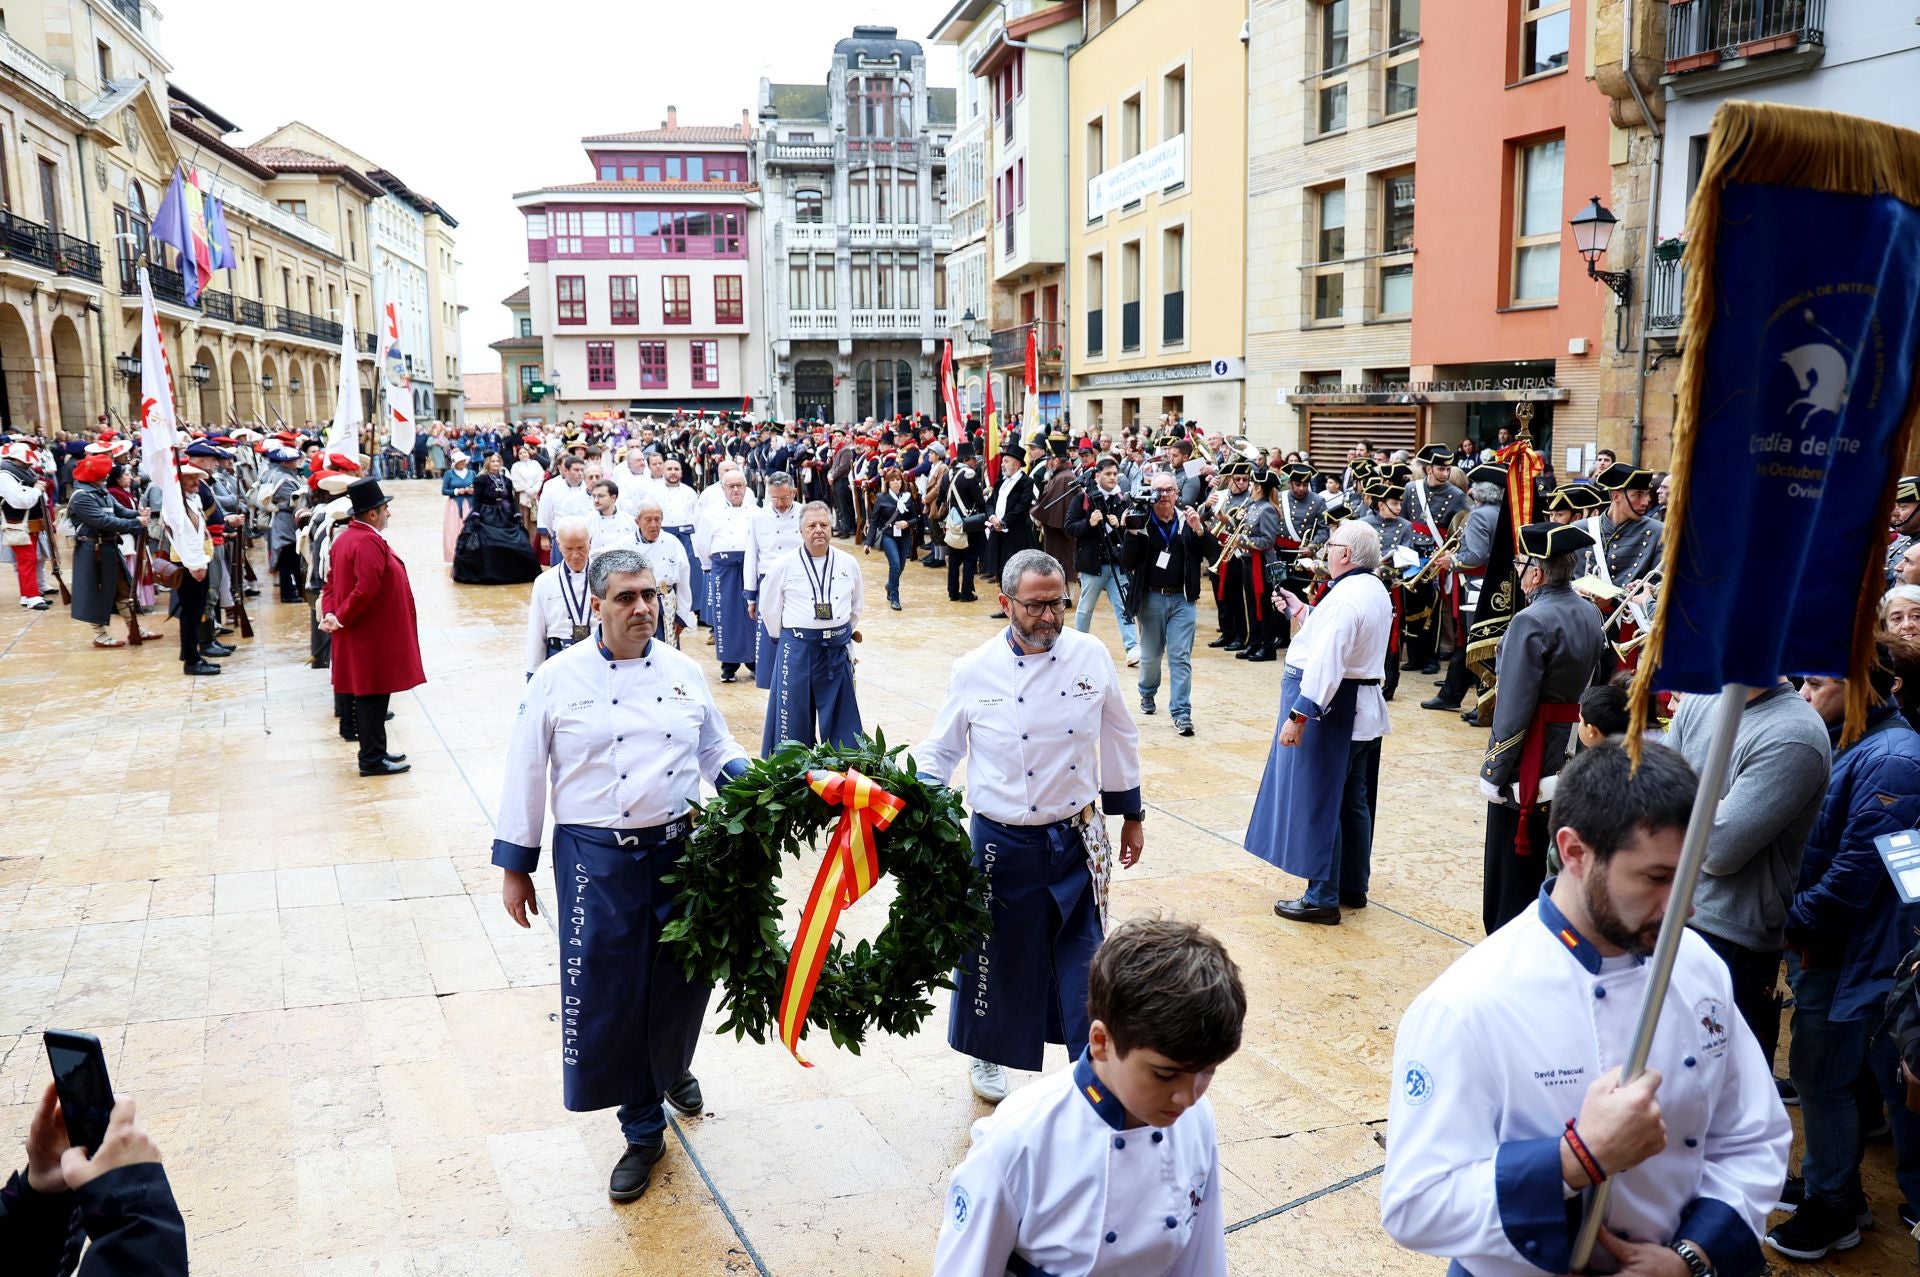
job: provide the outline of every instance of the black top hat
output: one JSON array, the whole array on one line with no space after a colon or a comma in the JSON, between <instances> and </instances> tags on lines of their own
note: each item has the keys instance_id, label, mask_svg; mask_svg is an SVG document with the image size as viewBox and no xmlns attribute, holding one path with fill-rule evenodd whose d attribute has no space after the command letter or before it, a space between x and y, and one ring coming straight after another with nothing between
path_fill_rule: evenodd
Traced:
<instances>
[{"instance_id":1,"label":"black top hat","mask_svg":"<svg viewBox=\"0 0 1920 1277\"><path fill-rule=\"evenodd\" d=\"M348 486L346 494L351 503L351 512L355 517L365 514L388 503L392 498L382 491L379 480L369 477L357 480Z\"/></svg>"},{"instance_id":2,"label":"black top hat","mask_svg":"<svg viewBox=\"0 0 1920 1277\"><path fill-rule=\"evenodd\" d=\"M1570 553L1594 545L1594 538L1578 524L1556 524L1551 522L1530 524L1521 528L1518 535L1521 553L1531 557L1547 559Z\"/></svg>"},{"instance_id":3,"label":"black top hat","mask_svg":"<svg viewBox=\"0 0 1920 1277\"><path fill-rule=\"evenodd\" d=\"M1595 481L1600 487L1609 491L1650 491L1653 487L1651 471L1634 467L1626 463L1617 462L1595 476Z\"/></svg>"}]
</instances>

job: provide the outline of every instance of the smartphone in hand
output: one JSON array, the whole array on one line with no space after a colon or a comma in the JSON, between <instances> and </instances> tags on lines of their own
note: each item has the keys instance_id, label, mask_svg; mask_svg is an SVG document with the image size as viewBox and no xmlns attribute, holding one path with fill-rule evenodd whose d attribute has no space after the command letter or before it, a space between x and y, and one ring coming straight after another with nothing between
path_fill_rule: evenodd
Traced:
<instances>
[{"instance_id":1,"label":"smartphone in hand","mask_svg":"<svg viewBox=\"0 0 1920 1277\"><path fill-rule=\"evenodd\" d=\"M49 1029L43 1035L70 1144L87 1150L90 1155L98 1150L104 1138L115 1102L100 1041L95 1035L79 1032Z\"/></svg>"}]
</instances>

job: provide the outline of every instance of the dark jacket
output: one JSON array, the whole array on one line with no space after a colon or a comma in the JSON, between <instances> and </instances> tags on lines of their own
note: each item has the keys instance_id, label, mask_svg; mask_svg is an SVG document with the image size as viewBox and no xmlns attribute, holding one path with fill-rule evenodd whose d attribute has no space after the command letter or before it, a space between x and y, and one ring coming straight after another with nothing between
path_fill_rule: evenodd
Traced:
<instances>
[{"instance_id":1,"label":"dark jacket","mask_svg":"<svg viewBox=\"0 0 1920 1277\"><path fill-rule=\"evenodd\" d=\"M1513 617L1497 648L1497 692L1490 742L1480 774L1483 781L1503 788L1517 781L1535 710L1542 704L1576 704L1600 672L1600 658L1606 648L1598 611L1566 585L1542 586ZM1545 725L1540 775L1556 775L1567 760L1569 738L1575 729L1571 722Z\"/></svg>"},{"instance_id":2,"label":"dark jacket","mask_svg":"<svg viewBox=\"0 0 1920 1277\"><path fill-rule=\"evenodd\" d=\"M1065 523L1065 533L1075 541L1074 566L1079 573L1094 574L1122 560L1122 548L1120 519L1129 504L1126 494L1117 488L1109 495L1095 486L1090 486L1072 496ZM1097 508L1104 516L1098 526L1090 522L1091 514Z\"/></svg>"},{"instance_id":3,"label":"dark jacket","mask_svg":"<svg viewBox=\"0 0 1920 1277\"><path fill-rule=\"evenodd\" d=\"M82 484L75 487L66 510L76 534L72 579L72 617L89 624L104 625L115 615L117 595L125 571L119 544L119 536L138 533L144 527L132 510L119 504L100 484Z\"/></svg>"},{"instance_id":4,"label":"dark jacket","mask_svg":"<svg viewBox=\"0 0 1920 1277\"><path fill-rule=\"evenodd\" d=\"M892 537L910 546L916 542L918 523L922 512L919 497L911 485L906 485L900 493L882 492L876 494L867 532L866 545L878 549L883 537ZM893 523L905 520L908 526L904 535L895 537Z\"/></svg>"},{"instance_id":5,"label":"dark jacket","mask_svg":"<svg viewBox=\"0 0 1920 1277\"><path fill-rule=\"evenodd\" d=\"M1839 970L1840 975L1829 1016L1836 1022L1879 1019L1896 964L1913 943L1920 905L1902 905L1875 846L1875 838L1920 826L1920 734L1908 726L1891 703L1872 710L1866 734L1850 748L1835 753L1825 801L1806 843L1797 891L1787 913L1786 943L1807 949L1807 966Z\"/></svg>"},{"instance_id":6,"label":"dark jacket","mask_svg":"<svg viewBox=\"0 0 1920 1277\"><path fill-rule=\"evenodd\" d=\"M79 1255L78 1277L186 1277L189 1269L184 1222L160 1163L142 1163L110 1170L75 1192L42 1194L28 1186L24 1173L16 1172L0 1192L0 1256L5 1257L4 1271L24 1277L66 1277ZM92 1241L81 1257L82 1237Z\"/></svg>"},{"instance_id":7,"label":"dark jacket","mask_svg":"<svg viewBox=\"0 0 1920 1277\"><path fill-rule=\"evenodd\" d=\"M1147 571L1166 544L1161 531L1157 528L1150 513L1147 529L1127 534L1124 540L1122 567L1136 579L1135 597L1143 597L1149 582ZM1186 599L1197 602L1201 586L1201 573L1208 547L1215 544L1209 536L1193 531L1181 518L1176 542Z\"/></svg>"}]
</instances>

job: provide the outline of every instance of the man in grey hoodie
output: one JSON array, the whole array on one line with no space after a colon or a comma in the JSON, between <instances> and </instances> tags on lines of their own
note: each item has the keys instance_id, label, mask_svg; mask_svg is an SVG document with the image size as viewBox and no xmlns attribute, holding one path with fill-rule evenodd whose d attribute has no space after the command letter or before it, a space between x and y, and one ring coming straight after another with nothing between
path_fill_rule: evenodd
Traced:
<instances>
[{"instance_id":1,"label":"man in grey hoodie","mask_svg":"<svg viewBox=\"0 0 1920 1277\"><path fill-rule=\"evenodd\" d=\"M1737 731L1725 790L1718 808L1694 902L1691 924L1730 967L1735 1003L1771 1064L1778 1046L1781 1008L1777 987L1787 911L1797 885L1805 844L1825 796L1831 765L1831 744L1824 722L1787 681L1750 692ZM1698 770L1705 766L1717 696L1688 695L1676 710L1669 742Z\"/></svg>"}]
</instances>

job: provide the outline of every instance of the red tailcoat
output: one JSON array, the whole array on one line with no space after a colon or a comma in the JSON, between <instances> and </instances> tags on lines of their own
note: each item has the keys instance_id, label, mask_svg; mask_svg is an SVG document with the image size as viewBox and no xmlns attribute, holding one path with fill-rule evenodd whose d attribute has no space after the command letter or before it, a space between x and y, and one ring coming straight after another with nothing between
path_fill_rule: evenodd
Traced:
<instances>
[{"instance_id":1,"label":"red tailcoat","mask_svg":"<svg viewBox=\"0 0 1920 1277\"><path fill-rule=\"evenodd\" d=\"M336 692L354 695L379 695L405 691L425 682L418 641L416 608L405 565L380 533L358 520L349 522L334 538L330 574L323 594L323 614L332 613L343 627L333 635L331 660L332 682Z\"/></svg>"}]
</instances>

